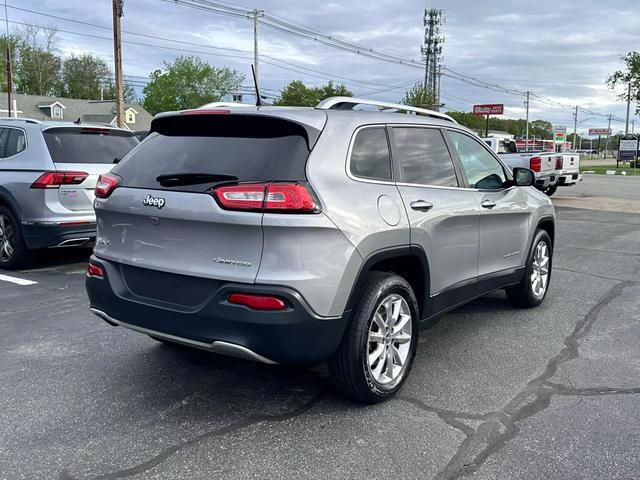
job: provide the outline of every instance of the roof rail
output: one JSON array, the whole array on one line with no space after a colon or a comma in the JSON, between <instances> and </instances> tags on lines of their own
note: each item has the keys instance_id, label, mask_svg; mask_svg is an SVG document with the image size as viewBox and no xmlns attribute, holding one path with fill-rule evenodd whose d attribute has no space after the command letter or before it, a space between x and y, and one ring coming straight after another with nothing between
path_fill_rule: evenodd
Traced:
<instances>
[{"instance_id":1,"label":"roof rail","mask_svg":"<svg viewBox=\"0 0 640 480\"><path fill-rule=\"evenodd\" d=\"M457 123L456 120L448 115L435 111L417 107L374 100L352 97L339 96L328 98L320 102L315 108L327 110L329 109L352 110L357 105L369 105L377 107L381 110L395 110L427 116Z\"/></svg>"},{"instance_id":2,"label":"roof rail","mask_svg":"<svg viewBox=\"0 0 640 480\"><path fill-rule=\"evenodd\" d=\"M43 124L43 122L39 120L25 117L0 117L0 121L5 121L9 120L10 121L23 121L28 123L39 124Z\"/></svg>"}]
</instances>

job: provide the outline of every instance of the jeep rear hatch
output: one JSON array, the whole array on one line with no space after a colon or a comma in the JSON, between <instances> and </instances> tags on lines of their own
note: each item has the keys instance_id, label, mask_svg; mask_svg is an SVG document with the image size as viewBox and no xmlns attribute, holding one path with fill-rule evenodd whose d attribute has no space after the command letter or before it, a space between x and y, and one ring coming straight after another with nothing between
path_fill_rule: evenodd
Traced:
<instances>
[{"instance_id":1,"label":"jeep rear hatch","mask_svg":"<svg viewBox=\"0 0 640 480\"><path fill-rule=\"evenodd\" d=\"M118 185L106 197L97 201L98 235L97 255L124 263L131 263L147 268L230 281L253 282L257 274L262 254L262 216L268 201L285 200L275 205L290 205L286 201L306 190L305 166L309 151L310 136L318 133L310 127L280 118L262 115L224 114L174 115L155 119L152 125L152 134L111 171Z\"/></svg>"}]
</instances>

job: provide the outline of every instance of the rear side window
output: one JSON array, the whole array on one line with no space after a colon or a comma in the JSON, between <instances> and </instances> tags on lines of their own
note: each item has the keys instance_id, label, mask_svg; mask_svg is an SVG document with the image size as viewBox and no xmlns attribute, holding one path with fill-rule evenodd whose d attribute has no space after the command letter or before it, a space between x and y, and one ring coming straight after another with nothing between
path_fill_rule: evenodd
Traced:
<instances>
[{"instance_id":1,"label":"rear side window","mask_svg":"<svg viewBox=\"0 0 640 480\"><path fill-rule=\"evenodd\" d=\"M370 179L390 181L392 178L390 156L386 132L385 127L372 127L360 130L357 134L353 144L350 162L350 167L352 174L358 177Z\"/></svg>"},{"instance_id":2,"label":"rear side window","mask_svg":"<svg viewBox=\"0 0 640 480\"><path fill-rule=\"evenodd\" d=\"M457 178L454 169L453 162L441 132L437 129L413 127L393 127L394 159L398 164L402 173L403 182L415 184L454 187L458 186Z\"/></svg>"},{"instance_id":3,"label":"rear side window","mask_svg":"<svg viewBox=\"0 0 640 480\"><path fill-rule=\"evenodd\" d=\"M129 132L116 130L96 128L51 128L43 131L44 138L50 154L54 163L112 164L122 159L134 146L138 144L138 140Z\"/></svg>"},{"instance_id":4,"label":"rear side window","mask_svg":"<svg viewBox=\"0 0 640 480\"><path fill-rule=\"evenodd\" d=\"M26 147L26 137L24 131L11 128L13 129L8 129L8 135L6 141L6 146L4 152L4 157L9 157L17 154L23 151Z\"/></svg>"},{"instance_id":5,"label":"rear side window","mask_svg":"<svg viewBox=\"0 0 640 480\"><path fill-rule=\"evenodd\" d=\"M125 186L140 188L204 191L215 183L241 182L306 181L305 168L310 151L307 142L307 130L299 124L286 120L267 116L230 114L232 115L191 115L164 117L154 120L151 134L123 161L114 168L113 172L121 177ZM160 185L158 177L174 174L179 175L200 174L213 175L219 178L192 185Z\"/></svg>"}]
</instances>

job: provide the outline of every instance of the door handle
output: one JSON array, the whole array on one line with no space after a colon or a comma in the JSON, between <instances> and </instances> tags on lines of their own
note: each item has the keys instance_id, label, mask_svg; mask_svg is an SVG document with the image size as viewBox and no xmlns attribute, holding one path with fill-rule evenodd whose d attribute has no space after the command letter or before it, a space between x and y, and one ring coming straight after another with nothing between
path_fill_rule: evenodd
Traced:
<instances>
[{"instance_id":1,"label":"door handle","mask_svg":"<svg viewBox=\"0 0 640 480\"><path fill-rule=\"evenodd\" d=\"M489 200L484 200L480 203L483 208L490 209L494 208L496 205L497 204L493 201Z\"/></svg>"},{"instance_id":2,"label":"door handle","mask_svg":"<svg viewBox=\"0 0 640 480\"><path fill-rule=\"evenodd\" d=\"M429 202L422 200L417 200L410 203L410 207L414 210L419 211L426 212L433 208L433 204Z\"/></svg>"}]
</instances>

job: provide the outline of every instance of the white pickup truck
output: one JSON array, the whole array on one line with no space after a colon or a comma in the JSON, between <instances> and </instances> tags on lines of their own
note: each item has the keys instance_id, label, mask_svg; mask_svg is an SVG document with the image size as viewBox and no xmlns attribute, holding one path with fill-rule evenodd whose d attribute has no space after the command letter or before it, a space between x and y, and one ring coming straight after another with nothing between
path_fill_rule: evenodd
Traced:
<instances>
[{"instance_id":1,"label":"white pickup truck","mask_svg":"<svg viewBox=\"0 0 640 480\"><path fill-rule=\"evenodd\" d=\"M495 138L482 138L493 151L499 154L501 160L511 168L518 167L525 167L534 171L536 178L535 187L550 196L554 194L559 186L572 186L582 179L579 170L580 156L576 153L562 153L538 151L518 152L514 141Z\"/></svg>"}]
</instances>

